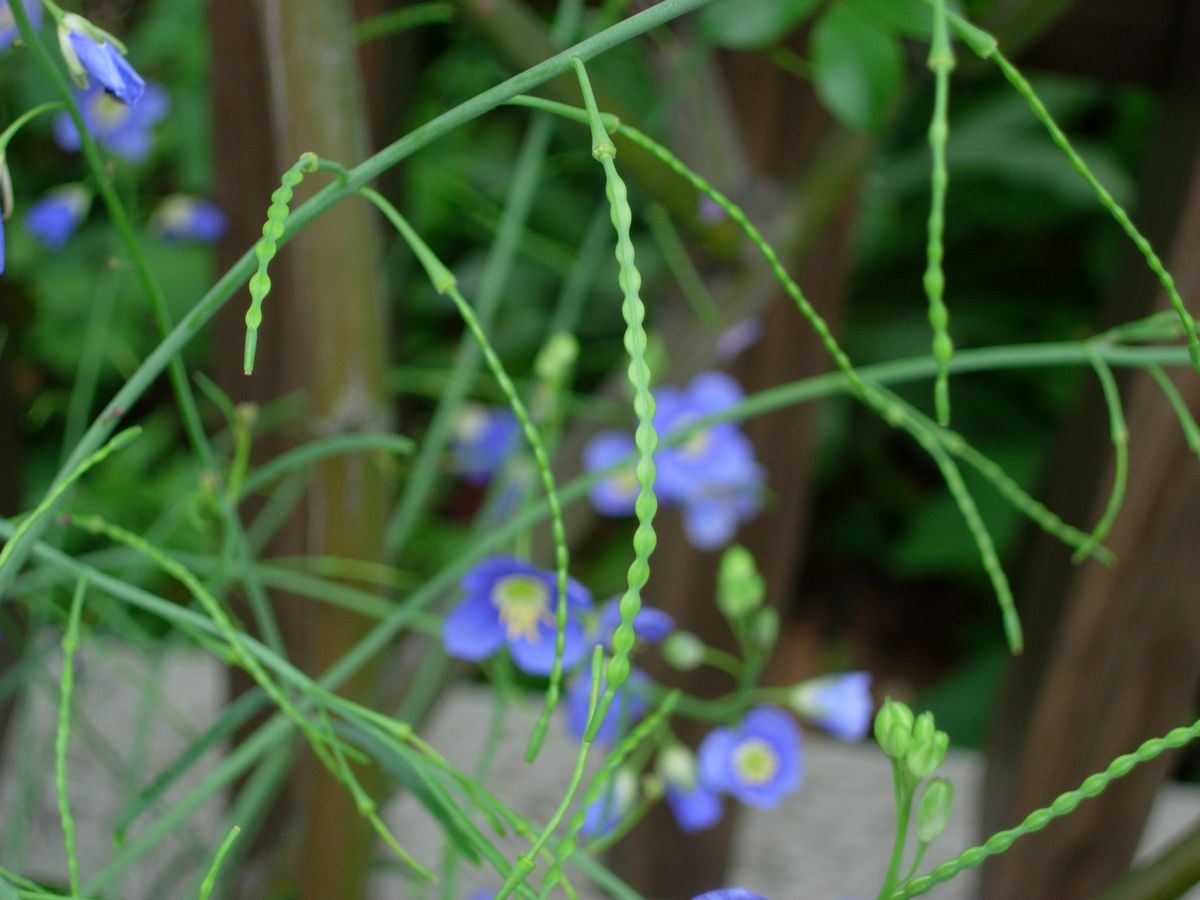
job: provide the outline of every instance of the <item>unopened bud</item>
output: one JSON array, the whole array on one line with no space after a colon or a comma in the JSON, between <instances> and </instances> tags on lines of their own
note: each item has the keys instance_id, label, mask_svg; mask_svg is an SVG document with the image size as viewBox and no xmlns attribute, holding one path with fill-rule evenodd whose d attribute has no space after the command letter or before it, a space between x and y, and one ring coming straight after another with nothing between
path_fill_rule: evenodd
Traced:
<instances>
[{"instance_id":1,"label":"unopened bud","mask_svg":"<svg viewBox=\"0 0 1200 900\"><path fill-rule=\"evenodd\" d=\"M780 620L778 612L772 607L763 607L754 617L751 627L751 634L755 643L764 653L768 653L774 646L780 630Z\"/></svg>"},{"instance_id":2,"label":"unopened bud","mask_svg":"<svg viewBox=\"0 0 1200 900\"><path fill-rule=\"evenodd\" d=\"M683 671L689 671L697 668L703 663L705 646L694 634L682 631L677 631L666 638L662 646L662 654L669 665L676 669Z\"/></svg>"},{"instance_id":3,"label":"unopened bud","mask_svg":"<svg viewBox=\"0 0 1200 900\"><path fill-rule=\"evenodd\" d=\"M910 743L914 721L912 711L902 702L887 699L875 717L874 728L875 737L884 753L892 759L902 759Z\"/></svg>"},{"instance_id":4,"label":"unopened bud","mask_svg":"<svg viewBox=\"0 0 1200 900\"><path fill-rule=\"evenodd\" d=\"M926 787L918 807L916 829L919 840L926 845L941 835L947 826L953 803L953 787L946 778L934 778Z\"/></svg>"},{"instance_id":5,"label":"unopened bud","mask_svg":"<svg viewBox=\"0 0 1200 900\"><path fill-rule=\"evenodd\" d=\"M734 545L723 553L717 576L717 603L723 614L730 619L741 619L762 605L765 594L765 585L750 551L739 545Z\"/></svg>"}]
</instances>

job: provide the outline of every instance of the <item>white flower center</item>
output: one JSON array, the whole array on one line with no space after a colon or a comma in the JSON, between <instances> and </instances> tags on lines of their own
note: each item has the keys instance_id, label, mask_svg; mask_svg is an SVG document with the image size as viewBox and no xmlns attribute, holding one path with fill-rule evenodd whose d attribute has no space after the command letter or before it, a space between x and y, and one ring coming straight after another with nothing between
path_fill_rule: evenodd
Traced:
<instances>
[{"instance_id":1,"label":"white flower center","mask_svg":"<svg viewBox=\"0 0 1200 900\"><path fill-rule=\"evenodd\" d=\"M523 637L535 643L539 638L539 625L544 622L553 624L554 618L550 611L551 592L549 587L539 579L526 575L510 575L498 580L492 589L491 596L492 603L498 608L500 621L505 626L508 639Z\"/></svg>"},{"instance_id":2,"label":"white flower center","mask_svg":"<svg viewBox=\"0 0 1200 900\"><path fill-rule=\"evenodd\" d=\"M771 780L779 770L779 759L774 749L765 741L759 738L750 738L740 743L733 753L733 765L740 779L750 785L759 786Z\"/></svg>"}]
</instances>

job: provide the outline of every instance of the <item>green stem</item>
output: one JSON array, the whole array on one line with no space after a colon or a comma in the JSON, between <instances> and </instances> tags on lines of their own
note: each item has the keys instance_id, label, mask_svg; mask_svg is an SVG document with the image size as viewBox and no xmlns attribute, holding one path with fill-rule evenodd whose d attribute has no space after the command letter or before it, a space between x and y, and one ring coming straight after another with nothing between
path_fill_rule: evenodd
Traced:
<instances>
[{"instance_id":1,"label":"green stem","mask_svg":"<svg viewBox=\"0 0 1200 900\"><path fill-rule=\"evenodd\" d=\"M80 873L75 837L75 827L68 796L67 755L71 723L71 700L74 683L74 657L79 645L79 636L83 602L88 586L86 578L81 577L77 582L70 609L67 629L62 643L64 656L60 687L55 755L56 791L72 896L80 896Z\"/></svg>"},{"instance_id":2,"label":"green stem","mask_svg":"<svg viewBox=\"0 0 1200 900\"><path fill-rule=\"evenodd\" d=\"M892 759L893 778L896 807L896 829L890 861L883 885L878 895L878 900L887 900L892 894L893 889L898 880L906 844L913 797L913 790L902 767L902 763Z\"/></svg>"}]
</instances>

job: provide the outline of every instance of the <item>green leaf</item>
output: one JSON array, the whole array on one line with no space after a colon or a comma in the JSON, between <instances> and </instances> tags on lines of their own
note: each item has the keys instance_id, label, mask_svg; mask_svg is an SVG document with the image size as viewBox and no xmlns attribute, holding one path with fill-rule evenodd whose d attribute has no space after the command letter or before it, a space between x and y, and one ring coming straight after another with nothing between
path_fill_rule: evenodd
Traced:
<instances>
[{"instance_id":1,"label":"green leaf","mask_svg":"<svg viewBox=\"0 0 1200 900\"><path fill-rule=\"evenodd\" d=\"M700 33L715 44L736 49L749 49L769 46L784 37L807 15L817 6L820 0L721 0L704 9L699 18Z\"/></svg>"},{"instance_id":2,"label":"green leaf","mask_svg":"<svg viewBox=\"0 0 1200 900\"><path fill-rule=\"evenodd\" d=\"M886 32L914 38L928 39L931 34L932 15L929 6L919 0L845 0L846 3L877 27Z\"/></svg>"},{"instance_id":3,"label":"green leaf","mask_svg":"<svg viewBox=\"0 0 1200 900\"><path fill-rule=\"evenodd\" d=\"M845 3L834 6L821 16L813 30L811 52L816 88L827 108L842 122L855 129L873 131L881 126L903 77L902 51L897 38L882 31Z\"/></svg>"}]
</instances>

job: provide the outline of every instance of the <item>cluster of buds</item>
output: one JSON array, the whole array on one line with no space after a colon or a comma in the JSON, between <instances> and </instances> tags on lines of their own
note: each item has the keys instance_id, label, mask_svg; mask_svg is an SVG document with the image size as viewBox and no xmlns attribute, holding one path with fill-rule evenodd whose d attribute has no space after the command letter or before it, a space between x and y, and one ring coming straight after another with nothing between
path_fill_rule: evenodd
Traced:
<instances>
[{"instance_id":1,"label":"cluster of buds","mask_svg":"<svg viewBox=\"0 0 1200 900\"><path fill-rule=\"evenodd\" d=\"M933 775L945 759L949 741L947 733L936 728L932 713L924 712L917 716L903 703L888 699L877 713L874 724L874 733L881 749L895 764L897 776L902 779L908 792L915 790L919 783ZM948 821L953 801L953 788L945 778L932 778L924 790L917 812L917 831L919 840L928 844L943 831Z\"/></svg>"}]
</instances>

